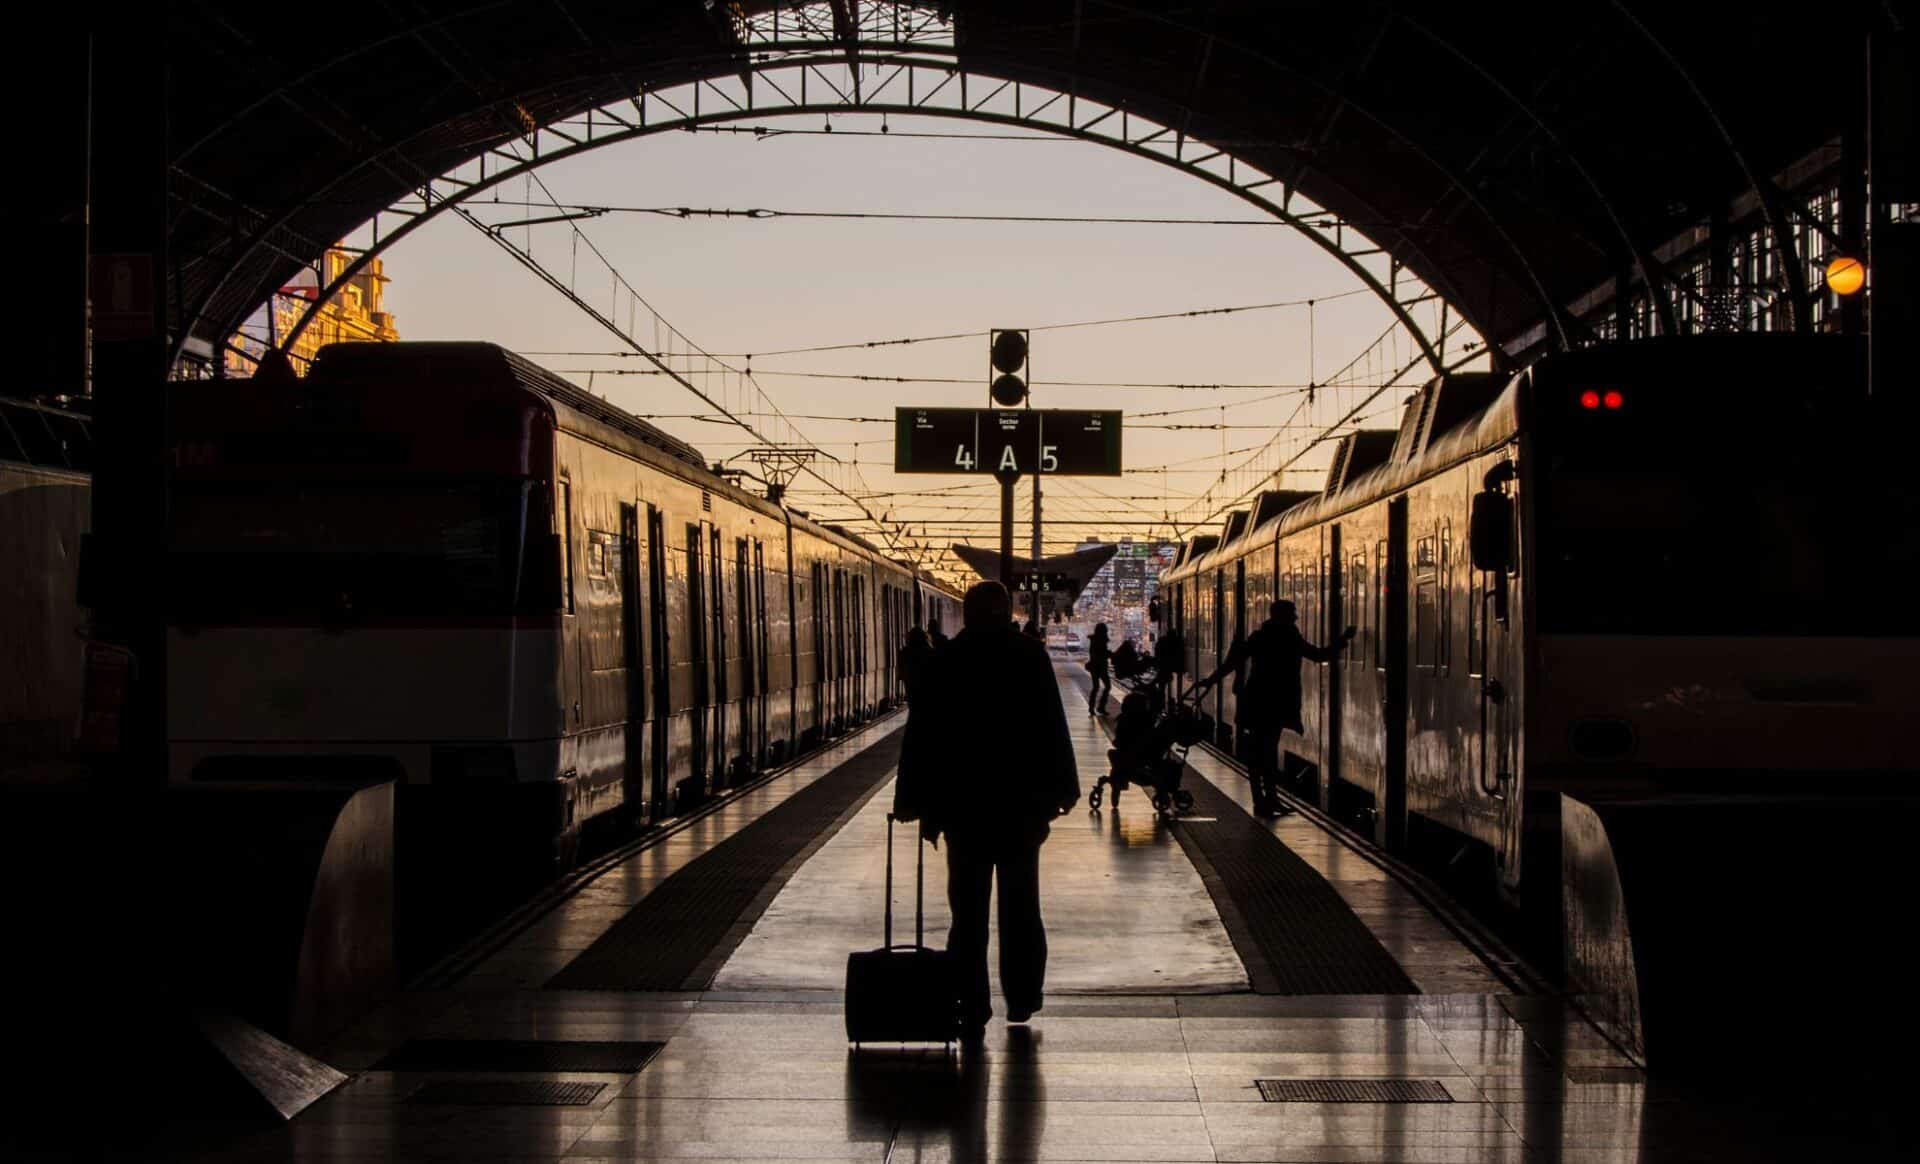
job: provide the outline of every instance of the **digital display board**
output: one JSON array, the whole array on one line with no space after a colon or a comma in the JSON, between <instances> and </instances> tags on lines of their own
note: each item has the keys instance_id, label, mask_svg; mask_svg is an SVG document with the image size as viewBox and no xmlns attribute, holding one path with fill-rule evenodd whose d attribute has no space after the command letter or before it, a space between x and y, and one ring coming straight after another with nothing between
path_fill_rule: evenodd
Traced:
<instances>
[{"instance_id":1,"label":"digital display board","mask_svg":"<svg viewBox=\"0 0 1920 1164\"><path fill-rule=\"evenodd\" d=\"M1006 471L1023 474L1094 476L1120 476L1122 469L1122 412L1115 410L896 408L895 471L903 473L991 473Z\"/></svg>"}]
</instances>

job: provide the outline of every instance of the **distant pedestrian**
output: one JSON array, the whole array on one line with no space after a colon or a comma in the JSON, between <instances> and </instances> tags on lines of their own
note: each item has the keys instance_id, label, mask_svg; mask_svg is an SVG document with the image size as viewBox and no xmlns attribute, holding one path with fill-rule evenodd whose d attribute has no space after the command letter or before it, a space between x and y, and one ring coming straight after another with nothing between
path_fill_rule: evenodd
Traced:
<instances>
[{"instance_id":1,"label":"distant pedestrian","mask_svg":"<svg viewBox=\"0 0 1920 1164\"><path fill-rule=\"evenodd\" d=\"M953 920L948 948L959 964L967 1036L977 1041L992 1013L987 962L989 901L997 880L999 903L1000 978L1010 1022L1025 1022L1042 1006L1047 946L1039 899L1039 853L1054 817L1071 810L1081 795L1073 750L1052 666L1045 650L1015 629L1007 589L997 582L980 582L965 594L965 629L934 655L921 680L922 697L912 703L899 760L894 809L897 818L920 821L921 836L936 843L943 834L948 840L948 895Z\"/></svg>"},{"instance_id":2,"label":"distant pedestrian","mask_svg":"<svg viewBox=\"0 0 1920 1164\"><path fill-rule=\"evenodd\" d=\"M909 631L897 655L898 674L906 689L907 698L911 701L927 664L932 657L934 649L927 632L916 624Z\"/></svg>"},{"instance_id":3,"label":"distant pedestrian","mask_svg":"<svg viewBox=\"0 0 1920 1164\"><path fill-rule=\"evenodd\" d=\"M1297 628L1297 612L1292 601L1273 601L1268 620L1244 639L1237 637L1224 661L1196 686L1202 692L1249 662L1252 669L1238 695L1239 728L1247 734L1248 757L1256 814L1279 815L1292 811L1279 800L1278 749L1284 730L1304 734L1301 709L1301 669L1304 659L1323 664L1335 658L1357 632L1348 625L1333 643L1318 647L1306 641Z\"/></svg>"},{"instance_id":4,"label":"distant pedestrian","mask_svg":"<svg viewBox=\"0 0 1920 1164\"><path fill-rule=\"evenodd\" d=\"M1024 634L1028 637L1044 642L1045 634L1037 616L1028 620L1024 628Z\"/></svg>"},{"instance_id":5,"label":"distant pedestrian","mask_svg":"<svg viewBox=\"0 0 1920 1164\"><path fill-rule=\"evenodd\" d=\"M1089 691L1088 702L1090 714L1103 716L1108 712L1107 704L1111 692L1109 634L1106 624L1098 623L1089 638L1087 668L1092 678L1092 685Z\"/></svg>"}]
</instances>

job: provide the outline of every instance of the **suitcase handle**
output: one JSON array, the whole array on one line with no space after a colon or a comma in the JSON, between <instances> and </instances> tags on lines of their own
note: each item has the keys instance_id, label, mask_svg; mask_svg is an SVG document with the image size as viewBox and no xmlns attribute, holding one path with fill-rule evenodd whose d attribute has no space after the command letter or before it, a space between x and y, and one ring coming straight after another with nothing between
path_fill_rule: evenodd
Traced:
<instances>
[{"instance_id":1,"label":"suitcase handle","mask_svg":"<svg viewBox=\"0 0 1920 1164\"><path fill-rule=\"evenodd\" d=\"M884 926L885 948L891 949L896 948L893 941L892 897L893 879L893 834L896 817L890 812L886 815L887 825L887 843L885 893L885 919ZM924 846L916 835L916 875L915 948L924 947Z\"/></svg>"}]
</instances>

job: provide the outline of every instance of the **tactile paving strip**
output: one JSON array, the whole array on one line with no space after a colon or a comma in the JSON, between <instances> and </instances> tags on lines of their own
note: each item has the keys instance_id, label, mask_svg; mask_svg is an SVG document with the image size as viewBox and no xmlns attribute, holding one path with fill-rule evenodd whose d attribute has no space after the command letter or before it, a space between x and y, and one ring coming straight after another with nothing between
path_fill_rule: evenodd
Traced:
<instances>
[{"instance_id":1,"label":"tactile paving strip","mask_svg":"<svg viewBox=\"0 0 1920 1164\"><path fill-rule=\"evenodd\" d=\"M429 1083L407 1097L405 1103L413 1104L496 1106L589 1106L607 1086L603 1083L505 1080L446 1080Z\"/></svg>"},{"instance_id":2,"label":"tactile paving strip","mask_svg":"<svg viewBox=\"0 0 1920 1164\"><path fill-rule=\"evenodd\" d=\"M1389 1078L1381 1079L1255 1079L1263 1100L1269 1102L1333 1103L1450 1103L1454 1100L1441 1082L1434 1080Z\"/></svg>"},{"instance_id":3,"label":"tactile paving strip","mask_svg":"<svg viewBox=\"0 0 1920 1164\"><path fill-rule=\"evenodd\" d=\"M401 1045L374 1066L375 1071L410 1071L593 1072L629 1074L640 1071L665 1046L662 1042L420 1039Z\"/></svg>"},{"instance_id":4,"label":"tactile paving strip","mask_svg":"<svg viewBox=\"0 0 1920 1164\"><path fill-rule=\"evenodd\" d=\"M1258 994L1417 994L1418 987L1324 877L1212 783L1189 769L1182 785L1195 797L1194 812L1214 821L1175 823L1169 827L1200 871Z\"/></svg>"},{"instance_id":5,"label":"tactile paving strip","mask_svg":"<svg viewBox=\"0 0 1920 1164\"><path fill-rule=\"evenodd\" d=\"M891 732L667 878L545 985L549 989L616 991L670 991L706 989L720 961L709 956L722 941L736 944L757 918L744 916L757 899L764 907L792 871L791 861L817 842L855 803L861 803L895 773L904 732Z\"/></svg>"}]
</instances>

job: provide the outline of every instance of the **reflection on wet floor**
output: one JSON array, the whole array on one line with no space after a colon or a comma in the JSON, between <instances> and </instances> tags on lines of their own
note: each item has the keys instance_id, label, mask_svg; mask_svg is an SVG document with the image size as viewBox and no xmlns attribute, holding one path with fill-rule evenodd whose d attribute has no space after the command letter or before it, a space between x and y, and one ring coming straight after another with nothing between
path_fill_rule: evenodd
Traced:
<instances>
[{"instance_id":1,"label":"reflection on wet floor","mask_svg":"<svg viewBox=\"0 0 1920 1164\"><path fill-rule=\"evenodd\" d=\"M724 971L722 987L699 994L548 991L514 988L495 972L474 988L405 994L325 1050L325 1058L360 1075L288 1126L218 1158L235 1160L818 1161L947 1164L981 1161L1262 1161L1425 1164L1617 1164L1687 1160L1914 1160L1900 1105L1875 1106L1858 1096L1777 1095L1781 1084L1846 1080L1840 1064L1780 1064L1770 1088L1712 1095L1650 1080L1555 998L1503 995L1431 939L1434 922L1383 889L1377 870L1298 819L1274 823L1291 848L1329 874L1368 924L1432 992L1413 996L1251 996L1206 893L1143 798L1131 791L1119 811L1062 817L1048 846L1048 918L1057 940L1055 992L1030 1029L993 1022L981 1049L847 1048L838 993L847 951L877 944L885 790L791 879ZM401 1042L422 1038L664 1041L660 1056L637 1074L527 1074L519 1077L606 1083L599 1095L577 1107L423 1105L405 1102L420 1086L448 1075L366 1070ZM1264 1103L1256 1079L1398 1078L1437 1081L1450 1103ZM695 852L624 871L590 909L613 913ZM1104 993L1123 981L1142 989L1153 969L1192 986L1219 974L1214 993ZM1072 716L1086 784L1105 750L1091 719ZM945 927L938 860L928 868L935 942ZM1201 766L1228 795L1241 796L1230 768ZM573 928L591 931L598 913L579 912ZM1474 989L1432 989L1461 975Z\"/></svg>"}]
</instances>

